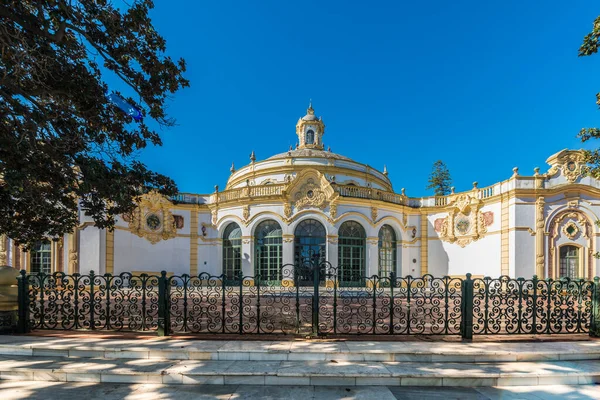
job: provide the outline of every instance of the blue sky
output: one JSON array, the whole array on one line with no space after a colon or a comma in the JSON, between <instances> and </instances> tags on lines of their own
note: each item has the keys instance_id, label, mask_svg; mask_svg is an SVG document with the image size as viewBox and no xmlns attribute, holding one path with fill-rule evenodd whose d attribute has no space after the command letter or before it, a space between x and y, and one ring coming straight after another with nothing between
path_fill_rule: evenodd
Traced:
<instances>
[{"instance_id":1,"label":"blue sky","mask_svg":"<svg viewBox=\"0 0 600 400\"><path fill-rule=\"evenodd\" d=\"M469 190L474 180L482 187L508 178L516 165L522 174L531 175L537 165L545 173L547 157L564 148L582 148L576 134L583 127L600 126L600 112L595 104L595 95L600 89L600 56L580 58L576 54L584 35L591 30L593 19L600 14L600 4L591 0L573 1L510 0L496 1L280 1L157 1L152 16L157 30L167 39L168 55L186 58L191 87L177 93L169 104L169 113L177 119L178 126L162 131L164 146L144 150L140 158L151 168L174 178L182 192L211 193L215 184L224 189L232 161L238 167L248 164L252 149L259 160L284 151L296 142L295 123L305 113L309 98L327 126L324 141L332 150L381 170L386 163L395 191L405 188L409 197L431 195L424 189L434 160L442 159L449 167L457 191Z\"/></svg>"}]
</instances>

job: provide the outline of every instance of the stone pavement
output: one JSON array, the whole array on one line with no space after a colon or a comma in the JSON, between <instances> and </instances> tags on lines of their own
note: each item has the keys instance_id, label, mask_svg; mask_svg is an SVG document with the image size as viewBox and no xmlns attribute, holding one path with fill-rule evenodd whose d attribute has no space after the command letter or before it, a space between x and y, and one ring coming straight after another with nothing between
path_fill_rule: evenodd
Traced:
<instances>
[{"instance_id":1,"label":"stone pavement","mask_svg":"<svg viewBox=\"0 0 600 400\"><path fill-rule=\"evenodd\" d=\"M0 381L0 399L5 400L19 400L23 399L36 400L152 400L156 399L199 400L206 400L210 399L227 400L261 399L266 400L332 400L336 399L353 400L506 400L579 400L600 399L600 386L591 385L573 386L558 385L539 387L521 386L474 388L440 387L401 387L367 386L359 387L329 386L264 386L242 385L176 385L140 384L83 383L10 381Z\"/></svg>"}]
</instances>

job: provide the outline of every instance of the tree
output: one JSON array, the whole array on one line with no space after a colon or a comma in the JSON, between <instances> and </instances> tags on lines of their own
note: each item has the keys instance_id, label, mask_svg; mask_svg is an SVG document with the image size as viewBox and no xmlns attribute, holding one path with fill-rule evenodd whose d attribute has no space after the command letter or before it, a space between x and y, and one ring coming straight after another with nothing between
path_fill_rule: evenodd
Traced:
<instances>
[{"instance_id":1,"label":"tree","mask_svg":"<svg viewBox=\"0 0 600 400\"><path fill-rule=\"evenodd\" d=\"M581 57L593 55L598 52L598 47L600 43L600 16L595 19L592 31L585 36L582 45L580 46L578 55ZM586 161L588 164L586 167L588 173L596 179L600 179L600 149L593 150L584 150ZM600 129L596 128L582 128L577 136L584 142L585 142L591 139L596 139L600 138ZM600 108L600 93L596 93L596 103Z\"/></svg>"},{"instance_id":2,"label":"tree","mask_svg":"<svg viewBox=\"0 0 600 400\"><path fill-rule=\"evenodd\" d=\"M136 199L143 193L155 189L168 196L177 192L176 184L169 178L149 170L137 158L138 152L149 144L161 145L161 139L155 129L162 126L172 126L175 122L167 116L165 103L169 95L190 84L183 76L186 69L184 59L176 61L165 55L167 41L155 31L148 14L153 7L152 0L138 0L115 7L107 0L5 0L0 6L0 185L0 235L5 234L26 247L45 237L59 237L71 231L78 222L78 207L91 217L99 228L113 228L116 215L133 211ZM134 119L119 107L119 102L141 113L142 120ZM123 89L138 99L120 94Z\"/></svg>"},{"instance_id":3,"label":"tree","mask_svg":"<svg viewBox=\"0 0 600 400\"><path fill-rule=\"evenodd\" d=\"M428 190L433 188L435 196L444 196L450 194L452 181L449 170L443 161L439 160L433 164L432 171L428 181L429 185L425 188Z\"/></svg>"}]
</instances>

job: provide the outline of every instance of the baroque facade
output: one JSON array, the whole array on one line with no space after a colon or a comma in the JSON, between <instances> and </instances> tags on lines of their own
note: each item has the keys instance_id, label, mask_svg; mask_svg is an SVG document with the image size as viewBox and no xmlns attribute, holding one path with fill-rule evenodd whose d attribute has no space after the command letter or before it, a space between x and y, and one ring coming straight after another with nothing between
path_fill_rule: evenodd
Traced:
<instances>
[{"instance_id":1,"label":"baroque facade","mask_svg":"<svg viewBox=\"0 0 600 400\"><path fill-rule=\"evenodd\" d=\"M77 230L59 240L40 242L33 251L23 252L6 237L0 239L0 263L34 272L62 272L133 273L166 271L171 274L197 273L259 275L268 280L281 280L281 266L310 258L327 261L339 270L341 280L351 280L353 276L395 273L399 275L464 276L468 271L476 276L496 276L555 278L591 278L599 274L596 254L599 249L600 182L584 174L584 160L582 151L563 150L548 158L549 167L545 173L536 168L533 175L521 175L516 167L507 180L480 189L476 182L469 191L437 197L410 197L394 191L386 169L380 171L325 149L322 141L326 126L309 105L306 115L299 119L296 128L298 146L259 162L252 153L249 164L237 170L233 165L226 187L209 194L181 194L169 199L154 193L145 194L134 213L120 217L113 231L97 229L82 212Z\"/></svg>"}]
</instances>

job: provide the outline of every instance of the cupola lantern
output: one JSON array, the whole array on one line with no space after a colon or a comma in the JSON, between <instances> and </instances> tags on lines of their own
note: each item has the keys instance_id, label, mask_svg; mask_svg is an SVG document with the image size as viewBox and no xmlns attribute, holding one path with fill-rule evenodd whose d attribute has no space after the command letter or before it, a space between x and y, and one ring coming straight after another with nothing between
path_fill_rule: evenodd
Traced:
<instances>
[{"instance_id":1,"label":"cupola lantern","mask_svg":"<svg viewBox=\"0 0 600 400\"><path fill-rule=\"evenodd\" d=\"M299 119L296 128L296 132L298 136L299 144L298 148L301 149L308 148L312 148L320 150L323 150L323 144L322 137L324 133L325 126L321 118L315 116L311 101L307 110L307 114Z\"/></svg>"}]
</instances>

